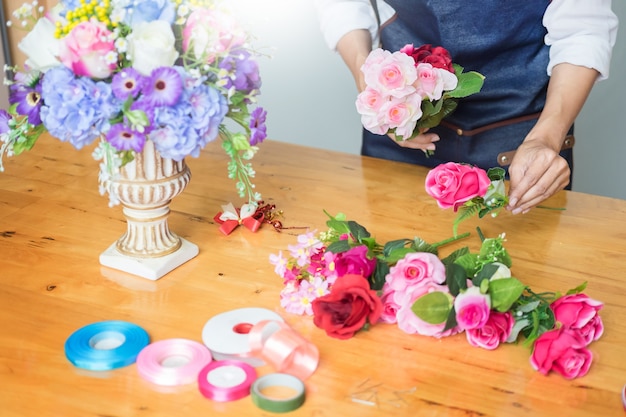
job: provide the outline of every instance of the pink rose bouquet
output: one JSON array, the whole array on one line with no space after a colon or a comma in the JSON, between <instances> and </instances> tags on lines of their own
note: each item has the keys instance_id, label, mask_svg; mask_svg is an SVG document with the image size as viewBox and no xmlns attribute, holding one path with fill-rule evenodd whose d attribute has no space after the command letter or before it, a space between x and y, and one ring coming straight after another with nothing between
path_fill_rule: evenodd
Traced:
<instances>
[{"instance_id":1,"label":"pink rose bouquet","mask_svg":"<svg viewBox=\"0 0 626 417\"><path fill-rule=\"evenodd\" d=\"M460 222L476 214L481 218L489 213L495 217L500 209L508 203L504 182L505 176L505 170L499 167L491 168L487 171L469 164L449 162L437 166L429 171L426 177L425 184L426 192L436 200L440 208L446 209L452 207L458 214L453 225L453 229L455 236Z\"/></svg>"},{"instance_id":2,"label":"pink rose bouquet","mask_svg":"<svg viewBox=\"0 0 626 417\"><path fill-rule=\"evenodd\" d=\"M340 214L333 217L328 214L327 230L323 232L309 231L298 236L297 244L288 246L288 253L270 254L270 261L285 284L280 296L280 304L288 313L312 315L314 324L325 331L329 336L341 339L349 338L380 323L394 324L404 333L439 338L444 338L463 333L471 346L492 350L505 343L514 343L521 339L531 349L530 362L535 369L544 374L554 371L567 378L582 377L588 372L593 357L587 346L600 338L603 332L603 324L599 313L603 304L584 295L585 284L571 290L564 295L550 292L536 293L511 274L512 260L504 246L504 235L487 239L479 232L482 242L479 252L473 253L465 246L442 258L438 255L438 248L466 238L470 233L459 235L431 244L419 238L393 240L382 244L377 242L364 227ZM463 167L470 192L461 192L453 186L449 193L439 190L445 205L465 204L475 198L474 193L489 187L471 167Z\"/></svg>"},{"instance_id":3,"label":"pink rose bouquet","mask_svg":"<svg viewBox=\"0 0 626 417\"><path fill-rule=\"evenodd\" d=\"M44 131L79 150L96 142L94 158L100 161L100 192L109 194L111 206L120 202L107 184L118 175L122 166L132 160L149 140L162 157L179 161L187 157L198 157L201 150L211 142L219 141L229 157L228 177L235 180L239 196L248 200L247 204L257 206L261 198L251 181L255 174L250 162L266 135L266 111L255 104L261 85L256 53L250 45L249 37L221 0L95 0L88 2L76 0L61 0L47 13L35 3L26 3L12 14L28 32L18 45L27 57L24 69L9 68L7 81L10 89L10 108L0 111L0 171L4 170L1 157L16 155L31 149Z\"/></svg>"},{"instance_id":4,"label":"pink rose bouquet","mask_svg":"<svg viewBox=\"0 0 626 417\"><path fill-rule=\"evenodd\" d=\"M394 133L397 140L406 140L439 124L443 118L455 110L459 99L479 92L483 84L484 77L476 72L464 72L462 67L453 63L447 50L439 46L424 45L416 49L412 44L407 44L399 51L392 52L378 48L372 51L361 68L367 87L357 96L356 107L364 127L375 134L383 134Z\"/></svg>"}]
</instances>

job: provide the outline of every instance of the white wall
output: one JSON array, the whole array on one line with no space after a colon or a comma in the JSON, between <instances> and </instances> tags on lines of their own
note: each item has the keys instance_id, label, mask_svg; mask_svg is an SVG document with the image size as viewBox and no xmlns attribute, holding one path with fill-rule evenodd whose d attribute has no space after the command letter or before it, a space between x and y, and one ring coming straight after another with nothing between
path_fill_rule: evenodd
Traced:
<instances>
[{"instance_id":1,"label":"white wall","mask_svg":"<svg viewBox=\"0 0 626 417\"><path fill-rule=\"evenodd\" d=\"M339 56L327 49L322 39L312 0L232 0L243 4L237 10L243 10L251 30L257 37L256 46L271 46L272 59L261 59L262 91L259 102L268 110L268 135L276 140L353 153L360 153L360 121L354 106L356 91L353 80ZM626 199L626 176L621 172L626 159L626 137L624 123L626 104L624 96L624 79L622 73L626 59L626 1L613 0L613 9L622 22L612 64L611 78L596 85L576 124L576 150L573 189L577 191Z\"/></svg>"}]
</instances>

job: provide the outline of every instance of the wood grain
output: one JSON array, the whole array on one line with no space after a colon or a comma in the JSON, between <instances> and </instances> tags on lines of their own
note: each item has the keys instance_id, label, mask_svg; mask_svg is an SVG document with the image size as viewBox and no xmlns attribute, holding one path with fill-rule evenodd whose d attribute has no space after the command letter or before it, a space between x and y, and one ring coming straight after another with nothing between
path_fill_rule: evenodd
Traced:
<instances>
[{"instance_id":1,"label":"wood grain","mask_svg":"<svg viewBox=\"0 0 626 417\"><path fill-rule=\"evenodd\" d=\"M199 246L201 254L155 283L98 265L98 255L126 230L120 207L109 208L107 198L98 194L97 167L89 149L78 150L45 136L31 152L6 160L6 171L0 175L0 415L7 416L127 416L272 415L256 408L248 398L226 404L205 399L193 385L165 390L140 379L134 365L101 374L75 369L64 356L64 342L73 331L92 322L117 319L131 321L146 329L154 341L176 336L200 341L202 326L215 314L240 307L264 307L275 311L321 350L319 370L306 381L307 401L293 416L603 416L623 416L620 391L626 380L626 316L624 281L626 238L626 201L564 191L545 203L565 211L535 209L525 215L513 216L506 212L494 219L470 220L460 225L460 231L472 231L470 239L442 249L442 253L467 245L476 250L480 244L474 229L478 224L488 237L506 232L507 247L513 258L513 274L537 290L566 290L588 280L587 294L606 303L601 313L606 327L604 337L590 346L595 358L588 376L570 382L557 375L542 376L530 367L528 349L521 345L505 345L492 352L469 346L463 334L441 340L405 334L395 326L381 324L346 341L329 338L312 324L311 318L286 314L278 305L282 279L274 274L269 255L285 249L303 229L286 229L280 234L266 224L255 234L241 227L224 237L212 219L224 203L239 202L232 181L226 178L226 159L218 143L211 143L198 159L187 159L193 175L188 188L171 204L170 228ZM285 226L325 229L324 209L333 214L341 212L365 226L379 241L418 236L432 243L451 236L454 212L440 210L423 189L425 169L398 163L267 141L254 161L258 191L285 213L281 219ZM258 369L261 375L272 371L266 365Z\"/></svg>"}]
</instances>

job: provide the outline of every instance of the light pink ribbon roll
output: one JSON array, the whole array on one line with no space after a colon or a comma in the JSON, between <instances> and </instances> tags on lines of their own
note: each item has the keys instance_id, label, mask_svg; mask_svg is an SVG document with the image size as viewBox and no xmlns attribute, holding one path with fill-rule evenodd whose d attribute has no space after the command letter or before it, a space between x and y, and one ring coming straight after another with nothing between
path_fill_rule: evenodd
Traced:
<instances>
[{"instance_id":1,"label":"light pink ribbon roll","mask_svg":"<svg viewBox=\"0 0 626 417\"><path fill-rule=\"evenodd\" d=\"M183 385L195 382L200 370L212 361L211 353L207 347L197 341L176 338L158 341L148 345L139 352L136 362L138 372L143 378L158 385L167 386Z\"/></svg>"},{"instance_id":2,"label":"light pink ribbon roll","mask_svg":"<svg viewBox=\"0 0 626 417\"><path fill-rule=\"evenodd\" d=\"M317 368L319 361L319 352L317 347L303 337L284 322L269 320L262 320L255 324L248 334L251 353L255 356L261 357L279 371L293 375L303 380L309 377Z\"/></svg>"}]
</instances>

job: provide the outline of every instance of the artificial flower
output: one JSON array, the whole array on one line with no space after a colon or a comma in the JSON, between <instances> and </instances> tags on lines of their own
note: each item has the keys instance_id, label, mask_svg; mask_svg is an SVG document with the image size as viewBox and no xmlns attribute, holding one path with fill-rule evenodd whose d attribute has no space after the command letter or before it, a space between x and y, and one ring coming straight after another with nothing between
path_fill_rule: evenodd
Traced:
<instances>
[{"instance_id":1,"label":"artificial flower","mask_svg":"<svg viewBox=\"0 0 626 417\"><path fill-rule=\"evenodd\" d=\"M162 157L180 161L187 157L198 157L201 149L219 138L226 153L230 158L227 168L229 178L234 179L239 196L247 198L247 203L256 204L262 200L251 179L256 175L250 161L267 135L265 110L255 104L261 85L256 51L252 49L247 34L222 2L214 0L94 0L87 2L75 0L63 0L45 14L42 6L35 8L29 3L15 13L29 33L17 44L26 55L26 69L11 68L9 76L11 106L3 116L7 127L0 126L0 172L3 168L1 157L17 155L32 148L44 131L79 150L98 141L93 156L100 161L100 192L109 193L110 205L120 202L107 185L119 175L119 169L141 151L146 141L152 141Z\"/></svg>"},{"instance_id":2,"label":"artificial flower","mask_svg":"<svg viewBox=\"0 0 626 417\"><path fill-rule=\"evenodd\" d=\"M417 237L392 240L383 244L376 241L363 226L341 214L333 216L327 214L327 231L319 232L310 230L298 236L296 244L288 245L288 255L281 252L269 256L275 272L283 279L284 287L280 295L280 304L288 313L312 315L314 324L332 337L343 339L349 338L380 323L394 324L405 333L444 339L463 332L471 346L492 350L505 343L514 343L519 340L532 349L530 360L533 367L544 374L555 371L569 378L583 376L589 369L592 357L587 345L601 336L603 331L602 319L598 313L603 304L584 295L585 283L563 295L551 292L536 293L512 275L512 260L504 245L505 235L486 239L479 230L480 250L472 253L467 247L460 248L441 259L438 248L468 238L469 232L430 244Z\"/></svg>"},{"instance_id":3,"label":"artificial flower","mask_svg":"<svg viewBox=\"0 0 626 417\"><path fill-rule=\"evenodd\" d=\"M448 51L439 46L425 45L415 49L412 44L407 44L398 51L393 52L377 48L370 52L361 68L366 85L365 89L358 95L355 103L364 128L378 135L393 133L397 140L406 140L439 124L444 117L452 113L456 108L458 99L477 93L482 89L484 77L475 71L464 72L462 67L453 63Z\"/></svg>"}]
</instances>

